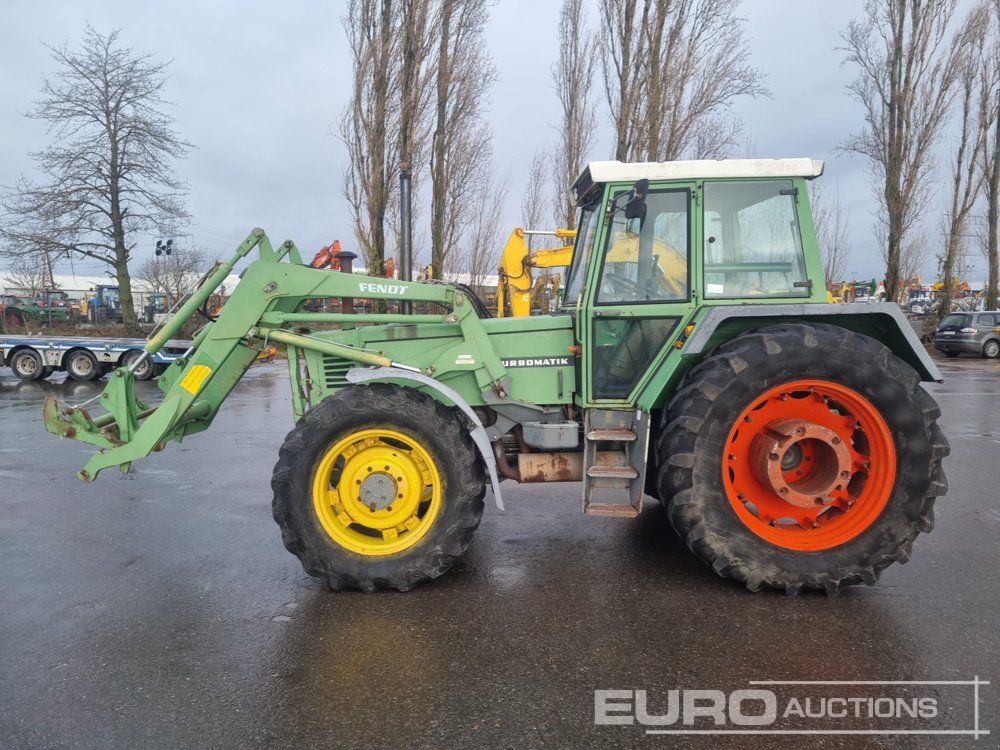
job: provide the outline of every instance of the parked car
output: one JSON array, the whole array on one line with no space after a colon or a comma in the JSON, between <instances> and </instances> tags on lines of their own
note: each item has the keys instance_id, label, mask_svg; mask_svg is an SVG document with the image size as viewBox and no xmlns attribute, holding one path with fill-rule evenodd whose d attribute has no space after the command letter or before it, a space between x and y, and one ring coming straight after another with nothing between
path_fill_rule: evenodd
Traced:
<instances>
[{"instance_id":1,"label":"parked car","mask_svg":"<svg viewBox=\"0 0 1000 750\"><path fill-rule=\"evenodd\" d=\"M1000 356L1000 311L950 313L943 318L935 333L934 345L937 350L950 357L957 356L963 352L993 358Z\"/></svg>"}]
</instances>

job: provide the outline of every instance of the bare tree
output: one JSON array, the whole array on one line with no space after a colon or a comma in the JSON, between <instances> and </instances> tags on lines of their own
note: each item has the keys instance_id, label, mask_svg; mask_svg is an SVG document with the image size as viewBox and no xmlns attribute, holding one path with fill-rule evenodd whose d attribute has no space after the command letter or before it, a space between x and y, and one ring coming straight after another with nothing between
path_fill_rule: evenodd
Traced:
<instances>
[{"instance_id":1,"label":"bare tree","mask_svg":"<svg viewBox=\"0 0 1000 750\"><path fill-rule=\"evenodd\" d=\"M868 158L871 165L873 187L882 207L886 240L881 250L886 262L886 291L888 299L899 299L906 279L903 254L908 238L926 209L931 194L933 165L932 151L946 123L959 66L956 42L949 44L947 29L958 0L866 0L863 18L853 20L841 35L846 44L847 61L858 67L858 76L849 87L850 94L863 106L866 127L840 147Z\"/></svg>"},{"instance_id":2,"label":"bare tree","mask_svg":"<svg viewBox=\"0 0 1000 750\"><path fill-rule=\"evenodd\" d=\"M395 136L393 105L393 92L398 90L398 70L394 62L397 56L396 16L391 0L350 0L343 23L352 57L353 87L351 99L341 118L339 133L348 150L348 161L344 177L344 194L351 206L355 235L368 269L379 268L385 256L385 224L395 170L395 155L392 140Z\"/></svg>"},{"instance_id":3,"label":"bare tree","mask_svg":"<svg viewBox=\"0 0 1000 750\"><path fill-rule=\"evenodd\" d=\"M402 57L400 63L399 142L399 167L409 171L412 185L421 172L420 167L425 160L429 137L428 113L433 89L433 68L430 63L434 46L434 36L431 32L431 4L426 0L400 0ZM400 193L394 192L390 203L393 210L390 222L393 228L396 248L401 248L402 221L398 208ZM418 218L418 211L410 200L410 241L413 242L412 229ZM402 277L411 277L400 267ZM413 250L411 245L411 263Z\"/></svg>"},{"instance_id":4,"label":"bare tree","mask_svg":"<svg viewBox=\"0 0 1000 750\"><path fill-rule=\"evenodd\" d=\"M175 249L171 255L149 257L140 264L134 274L136 278L146 283L152 292L164 293L175 303L190 291L208 264L206 254L197 248L185 249Z\"/></svg>"},{"instance_id":5,"label":"bare tree","mask_svg":"<svg viewBox=\"0 0 1000 750\"><path fill-rule=\"evenodd\" d=\"M440 278L451 269L459 228L465 224L465 211L478 209L471 198L488 175L491 152L492 132L482 120L482 107L487 98L486 93L497 75L486 50L484 34L488 13L488 0L440 0L437 26L436 85L431 156L431 269L435 277Z\"/></svg>"},{"instance_id":6,"label":"bare tree","mask_svg":"<svg viewBox=\"0 0 1000 750\"><path fill-rule=\"evenodd\" d=\"M627 161L722 157L739 144L743 124L731 114L730 105L737 97L767 95L762 73L749 64L749 48L744 32L744 20L737 15L739 0L641 0L619 0L600 0L602 63L606 97L616 129L616 158Z\"/></svg>"},{"instance_id":7,"label":"bare tree","mask_svg":"<svg viewBox=\"0 0 1000 750\"><path fill-rule=\"evenodd\" d=\"M946 244L941 264L944 298L948 302L953 298L955 269L967 227L969 215L981 192L984 176L983 165L991 111L993 107L992 94L1000 75L995 66L989 64L989 56L985 47L991 24L989 0L981 0L969 13L959 34L956 46L957 73L956 78L959 110L958 141L951 165L951 196L950 211L943 219Z\"/></svg>"},{"instance_id":8,"label":"bare tree","mask_svg":"<svg viewBox=\"0 0 1000 750\"><path fill-rule=\"evenodd\" d=\"M154 63L151 56L120 46L117 29L104 36L88 24L80 48L71 50L66 44L48 48L59 69L55 76L43 78L42 96L27 116L47 123L53 144L32 156L45 179L37 183L24 178L0 200L5 215L0 222L0 238L6 242L6 253L21 256L48 252L54 261L66 257L84 257L107 264L119 284L124 322L133 328L137 323L131 292L129 262L139 233L173 234L179 222L188 218L182 202L187 188L173 173L172 162L185 156L191 147L172 128L173 118L163 110L167 63Z\"/></svg>"},{"instance_id":9,"label":"bare tree","mask_svg":"<svg viewBox=\"0 0 1000 750\"><path fill-rule=\"evenodd\" d=\"M642 104L645 94L645 80L643 66L640 62L643 54L637 26L645 20L637 17L637 0L600 0L600 28L598 36L602 48L600 54L605 94L615 130L615 158L624 161L632 160L645 144L641 132Z\"/></svg>"},{"instance_id":10,"label":"bare tree","mask_svg":"<svg viewBox=\"0 0 1000 750\"><path fill-rule=\"evenodd\" d=\"M506 178L493 175L482 186L477 201L481 207L480 211L470 213L469 223L464 232L465 265L470 277L470 285L477 289L485 286L487 277L496 271L498 248L502 246L504 229L500 224L502 212L508 190ZM492 174L494 165L491 157L489 167Z\"/></svg>"},{"instance_id":11,"label":"bare tree","mask_svg":"<svg viewBox=\"0 0 1000 750\"><path fill-rule=\"evenodd\" d=\"M544 230L546 221L546 197L547 179L550 173L549 168L550 156L543 148L535 151L530 167L527 185L521 200L521 227L528 229ZM527 243L529 250L532 246L534 237L528 236Z\"/></svg>"},{"instance_id":12,"label":"bare tree","mask_svg":"<svg viewBox=\"0 0 1000 750\"><path fill-rule=\"evenodd\" d=\"M814 224L825 277L827 284L843 282L850 256L850 211L845 209L840 197L839 191L834 193L832 200L818 183L812 183L810 199Z\"/></svg>"},{"instance_id":13,"label":"bare tree","mask_svg":"<svg viewBox=\"0 0 1000 750\"><path fill-rule=\"evenodd\" d=\"M551 71L561 111L560 137L553 154L553 173L557 182L554 186L553 197L557 226L572 227L575 223L575 202L571 193L571 187L581 170L585 159L594 146L597 126L596 105L592 98L592 85L597 58L596 39L588 29L583 0L563 0L558 31L559 37L559 56Z\"/></svg>"},{"instance_id":14,"label":"bare tree","mask_svg":"<svg viewBox=\"0 0 1000 750\"><path fill-rule=\"evenodd\" d=\"M914 231L909 234L905 243L902 248L900 259L900 281L908 281L918 279L921 268L924 268L933 255L932 248L927 233ZM905 302L903 295L906 290L905 286L901 284L898 292L893 296L886 287L886 300L893 300L901 303Z\"/></svg>"},{"instance_id":15,"label":"bare tree","mask_svg":"<svg viewBox=\"0 0 1000 750\"><path fill-rule=\"evenodd\" d=\"M44 257L37 254L18 257L11 261L4 275L6 290L13 293L33 298L41 291L49 286L49 276L46 266Z\"/></svg>"},{"instance_id":16,"label":"bare tree","mask_svg":"<svg viewBox=\"0 0 1000 750\"><path fill-rule=\"evenodd\" d=\"M985 93L986 102L983 107L988 116L986 145L983 154L983 162L985 177L984 184L987 206L987 235L985 248L988 265L988 275L985 304L987 309L998 309L998 285L1000 281L1000 264L998 260L998 242L1000 238L1000 81L994 80L993 89ZM993 0L992 7L991 37L988 52L984 57L984 70L995 74L1000 68L1000 0Z\"/></svg>"}]
</instances>

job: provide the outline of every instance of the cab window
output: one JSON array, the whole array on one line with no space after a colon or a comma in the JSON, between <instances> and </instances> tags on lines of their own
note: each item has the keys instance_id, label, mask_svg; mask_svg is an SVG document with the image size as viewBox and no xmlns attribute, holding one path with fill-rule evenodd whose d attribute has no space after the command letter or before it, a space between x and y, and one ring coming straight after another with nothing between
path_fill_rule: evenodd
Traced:
<instances>
[{"instance_id":1,"label":"cab window","mask_svg":"<svg viewBox=\"0 0 1000 750\"><path fill-rule=\"evenodd\" d=\"M582 208L579 222L575 246L565 289L561 303L566 306L574 306L578 304L583 282L585 278L590 256L595 239L599 213L600 201L596 200Z\"/></svg>"},{"instance_id":2,"label":"cab window","mask_svg":"<svg viewBox=\"0 0 1000 750\"><path fill-rule=\"evenodd\" d=\"M607 234L596 303L601 304L659 303L682 301L689 298L689 264L690 227L689 214L690 192L686 189L651 190L646 199L646 213L644 218L626 219L623 211L616 211ZM619 199L626 191L620 191L614 198Z\"/></svg>"},{"instance_id":3,"label":"cab window","mask_svg":"<svg viewBox=\"0 0 1000 750\"><path fill-rule=\"evenodd\" d=\"M806 297L809 293L803 249L796 208L794 184L788 180L744 182L711 182L704 185L704 297L711 298Z\"/></svg>"}]
</instances>

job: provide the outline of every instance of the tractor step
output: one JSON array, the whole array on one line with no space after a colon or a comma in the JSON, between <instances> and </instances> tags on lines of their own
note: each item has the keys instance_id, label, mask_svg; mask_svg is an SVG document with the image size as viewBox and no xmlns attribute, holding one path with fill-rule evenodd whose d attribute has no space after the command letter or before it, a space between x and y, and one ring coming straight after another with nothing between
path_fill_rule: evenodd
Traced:
<instances>
[{"instance_id":1,"label":"tractor step","mask_svg":"<svg viewBox=\"0 0 1000 750\"><path fill-rule=\"evenodd\" d=\"M592 503L585 511L587 515L602 517L613 517L634 518L638 516L640 511L630 504L622 503Z\"/></svg>"},{"instance_id":2,"label":"tractor step","mask_svg":"<svg viewBox=\"0 0 1000 750\"><path fill-rule=\"evenodd\" d=\"M594 478L607 478L626 479L630 480L638 478L640 473L639 470L632 466L615 466L595 465L587 469L587 476Z\"/></svg>"},{"instance_id":3,"label":"tractor step","mask_svg":"<svg viewBox=\"0 0 1000 750\"><path fill-rule=\"evenodd\" d=\"M635 517L641 510L644 484L647 439L649 431L648 414L637 410L590 409L585 413L583 467L583 509L585 514L596 516Z\"/></svg>"},{"instance_id":4,"label":"tractor step","mask_svg":"<svg viewBox=\"0 0 1000 750\"><path fill-rule=\"evenodd\" d=\"M637 435L634 429L616 428L608 428L606 429L594 429L587 434L587 439L592 441L603 442L629 442L637 440Z\"/></svg>"}]
</instances>

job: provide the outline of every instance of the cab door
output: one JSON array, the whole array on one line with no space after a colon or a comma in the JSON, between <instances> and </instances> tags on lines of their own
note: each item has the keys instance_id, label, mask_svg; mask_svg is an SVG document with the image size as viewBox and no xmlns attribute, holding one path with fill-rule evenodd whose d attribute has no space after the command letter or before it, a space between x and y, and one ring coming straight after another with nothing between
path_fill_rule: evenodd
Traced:
<instances>
[{"instance_id":1,"label":"cab door","mask_svg":"<svg viewBox=\"0 0 1000 750\"><path fill-rule=\"evenodd\" d=\"M582 377L586 406L634 405L638 393L694 311L692 249L696 244L697 189L694 182L650 188L646 197L644 217L627 219L624 211L614 207L625 203L624 195L632 190L632 185L612 186L609 192L603 233L594 249L581 309L581 338L583 342Z\"/></svg>"}]
</instances>

